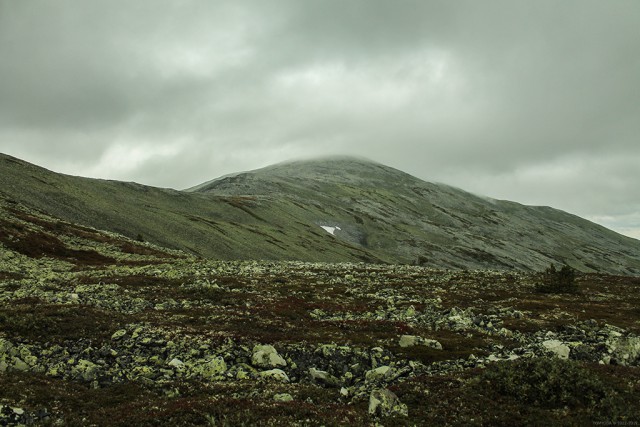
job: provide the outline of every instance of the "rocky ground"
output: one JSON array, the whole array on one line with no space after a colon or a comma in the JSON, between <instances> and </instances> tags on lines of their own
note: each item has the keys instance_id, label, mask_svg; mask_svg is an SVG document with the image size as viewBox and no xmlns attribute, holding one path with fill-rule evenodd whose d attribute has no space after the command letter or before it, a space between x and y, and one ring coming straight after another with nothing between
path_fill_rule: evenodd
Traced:
<instances>
[{"instance_id":1,"label":"rocky ground","mask_svg":"<svg viewBox=\"0 0 640 427\"><path fill-rule=\"evenodd\" d=\"M640 422L640 278L591 274L577 276L578 294L537 293L538 274L484 271L449 271L402 265L332 264L289 262L223 262L202 259L57 220L3 200L0 208L0 425L522 425L601 425Z\"/></svg>"}]
</instances>

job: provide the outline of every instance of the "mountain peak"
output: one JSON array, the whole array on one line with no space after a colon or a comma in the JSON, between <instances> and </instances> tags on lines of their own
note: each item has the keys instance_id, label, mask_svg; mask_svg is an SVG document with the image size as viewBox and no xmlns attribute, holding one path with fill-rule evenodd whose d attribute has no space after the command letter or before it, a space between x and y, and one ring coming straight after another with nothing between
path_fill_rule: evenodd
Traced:
<instances>
[{"instance_id":1,"label":"mountain peak","mask_svg":"<svg viewBox=\"0 0 640 427\"><path fill-rule=\"evenodd\" d=\"M234 191L239 191L239 184L251 182L252 188L249 192L261 191L268 192L274 190L268 185L286 182L293 185L307 185L312 182L323 184L339 183L349 185L386 185L390 182L413 180L419 180L401 171L363 157L338 155L326 156L288 160L259 169L226 175L212 180L186 190L193 192L202 192L219 191L233 183Z\"/></svg>"}]
</instances>

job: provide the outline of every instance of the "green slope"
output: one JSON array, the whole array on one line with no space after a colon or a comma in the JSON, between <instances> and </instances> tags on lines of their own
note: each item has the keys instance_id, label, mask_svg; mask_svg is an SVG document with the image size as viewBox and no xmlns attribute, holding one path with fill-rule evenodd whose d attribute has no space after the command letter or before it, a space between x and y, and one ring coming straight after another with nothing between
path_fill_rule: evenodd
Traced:
<instances>
[{"instance_id":1,"label":"green slope","mask_svg":"<svg viewBox=\"0 0 640 427\"><path fill-rule=\"evenodd\" d=\"M552 262L565 262L582 271L596 271L617 274L640 274L640 243L578 217L552 208L524 206L516 203L479 197L449 186L425 182L395 169L362 159L333 158L283 163L259 170L229 175L184 191L154 188L137 184L73 177L54 173L3 154L0 158L0 196L46 212L54 216L73 222L120 233L133 238L138 236L166 247L183 249L202 256L223 259L245 259L411 263L447 268L542 269ZM320 226L337 227L333 236Z\"/></svg>"}]
</instances>

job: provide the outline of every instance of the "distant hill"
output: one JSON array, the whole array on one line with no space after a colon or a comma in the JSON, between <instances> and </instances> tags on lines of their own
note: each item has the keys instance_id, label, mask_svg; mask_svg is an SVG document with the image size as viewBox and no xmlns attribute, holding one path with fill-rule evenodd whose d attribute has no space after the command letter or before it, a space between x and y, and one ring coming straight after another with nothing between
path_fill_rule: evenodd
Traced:
<instances>
[{"instance_id":1,"label":"distant hill","mask_svg":"<svg viewBox=\"0 0 640 427\"><path fill-rule=\"evenodd\" d=\"M584 272L596 271L614 274L640 274L640 241L626 237L574 215L548 207L535 207L480 197L446 185L425 182L398 170L363 159L339 157L282 163L255 171L233 174L210 181L185 191L154 188L138 184L82 178L58 174L6 155L0 155L0 198L17 202L67 221L120 233L132 238L140 237L165 247L181 249L201 256L223 259L245 259L406 263L457 269L500 269L539 270L553 263L567 263Z\"/></svg>"}]
</instances>

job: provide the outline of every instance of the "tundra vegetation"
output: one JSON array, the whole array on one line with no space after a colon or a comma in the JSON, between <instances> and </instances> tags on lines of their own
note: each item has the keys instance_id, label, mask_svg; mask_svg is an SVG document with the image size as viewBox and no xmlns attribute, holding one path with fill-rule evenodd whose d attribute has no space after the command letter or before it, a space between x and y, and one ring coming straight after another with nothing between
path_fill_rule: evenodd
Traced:
<instances>
[{"instance_id":1,"label":"tundra vegetation","mask_svg":"<svg viewBox=\"0 0 640 427\"><path fill-rule=\"evenodd\" d=\"M4 199L0 203L0 425L102 425L109 426L184 425L580 425L640 421L640 277L571 272L571 285L565 288L565 272L455 271L408 265L247 261L213 261L102 231L65 222Z\"/></svg>"}]
</instances>

